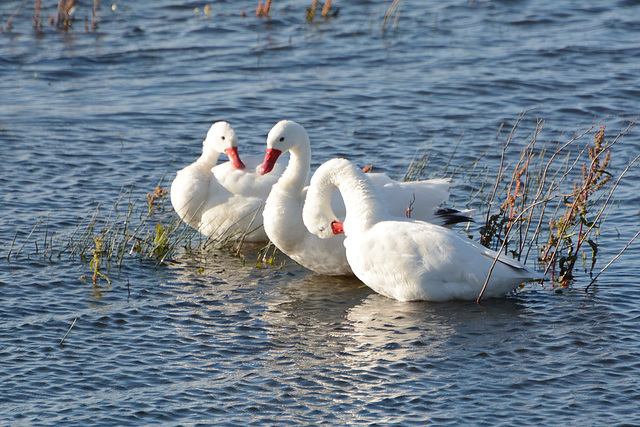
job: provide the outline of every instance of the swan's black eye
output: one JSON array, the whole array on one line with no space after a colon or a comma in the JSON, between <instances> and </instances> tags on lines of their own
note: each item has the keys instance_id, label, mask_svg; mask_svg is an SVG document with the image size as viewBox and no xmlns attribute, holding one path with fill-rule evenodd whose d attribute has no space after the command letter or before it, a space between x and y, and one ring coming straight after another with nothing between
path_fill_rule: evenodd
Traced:
<instances>
[{"instance_id":1,"label":"swan's black eye","mask_svg":"<svg viewBox=\"0 0 640 427\"><path fill-rule=\"evenodd\" d=\"M285 140L284 139L286 138L282 137L278 140L281 142Z\"/></svg>"},{"instance_id":2,"label":"swan's black eye","mask_svg":"<svg viewBox=\"0 0 640 427\"><path fill-rule=\"evenodd\" d=\"M224 140L225 140L225 136L221 136L221 139Z\"/></svg>"}]
</instances>

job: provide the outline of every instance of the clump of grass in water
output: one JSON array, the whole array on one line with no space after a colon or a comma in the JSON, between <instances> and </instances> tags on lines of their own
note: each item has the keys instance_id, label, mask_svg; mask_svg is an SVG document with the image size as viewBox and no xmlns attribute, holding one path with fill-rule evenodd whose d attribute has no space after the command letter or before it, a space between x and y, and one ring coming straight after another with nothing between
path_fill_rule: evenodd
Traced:
<instances>
[{"instance_id":1,"label":"clump of grass in water","mask_svg":"<svg viewBox=\"0 0 640 427\"><path fill-rule=\"evenodd\" d=\"M153 259L158 263L162 262L180 245L189 244L195 232L182 225L182 221L173 212L165 209L165 199L155 199L153 204L140 205L139 198L133 200L133 187L121 193L114 205L105 217L101 204L78 220L76 227L66 238L59 235L54 235L48 231L49 217L47 216L46 227L44 231L45 251L42 255L50 261L55 253L58 259L67 256L72 259L78 257L84 261L90 262L92 271L101 271L102 265L110 266L114 264L120 267L126 254L137 253L141 259ZM24 253L28 258L34 254L24 250L32 240L36 249L35 254L39 254L38 243L42 235L43 215L20 246L18 237L21 233L18 230L7 256L8 262L19 257ZM98 258L102 263L95 263ZM18 250L13 252L15 246Z\"/></svg>"},{"instance_id":2,"label":"clump of grass in water","mask_svg":"<svg viewBox=\"0 0 640 427\"><path fill-rule=\"evenodd\" d=\"M72 16L76 6L75 4L75 0L59 0L58 7L57 16L57 20L56 25L60 28L67 30L70 28L73 22L73 18Z\"/></svg>"},{"instance_id":3,"label":"clump of grass in water","mask_svg":"<svg viewBox=\"0 0 640 427\"><path fill-rule=\"evenodd\" d=\"M251 224L245 229L231 228L218 238L207 238L184 223L167 203L166 190L161 188L162 179L154 191L146 194L146 204L143 197L134 198L134 187L123 190L108 214L104 212L101 204L78 220L75 230L67 237L54 236L48 232L49 217L42 216L22 243L19 237L21 233L17 232L7 255L7 260L16 259L21 256L33 256L26 249L31 242L35 243L36 254L41 256L38 244L44 226L45 251L43 256L51 260L53 254L57 253L57 259L67 256L71 259L78 258L89 265L95 287L101 278L110 281L105 272L112 268L119 269L127 257L133 256L142 261L151 261L158 265L171 260L180 251L205 260L215 251L228 250L244 261L243 249L247 235L255 230L256 226ZM275 247L272 256L265 252L263 266L275 267ZM248 213L255 220L260 211Z\"/></svg>"},{"instance_id":4,"label":"clump of grass in water","mask_svg":"<svg viewBox=\"0 0 640 427\"><path fill-rule=\"evenodd\" d=\"M565 143L559 143L554 147L549 143L538 149L538 138L544 127L544 122L537 119L535 128L530 134L530 140L522 150L516 165L507 162L508 149L514 139L526 111L517 120L502 147L498 172L488 168L478 170L480 160L488 151L473 161L465 160L462 165L449 172L451 159L440 171L440 176L450 176L459 183L481 182L473 186L469 203L479 203L485 214L485 223L480 232L480 240L483 245L507 254L525 263L534 249L536 261L540 262L546 274L550 273L553 285L565 287L572 283L578 259L581 254L586 271L592 276L598 253L597 235L604 225L604 213L611 209L614 191L628 170L640 156L632 160L612 185L612 174L608 171L611 161L611 148L635 125L637 118L627 123L613 139L605 141L604 120L573 136ZM412 177L418 180L426 168L426 160L420 158L412 163ZM492 207L497 205L499 210L492 212ZM490 184L492 174L494 182Z\"/></svg>"},{"instance_id":5,"label":"clump of grass in water","mask_svg":"<svg viewBox=\"0 0 640 427\"><path fill-rule=\"evenodd\" d=\"M581 177L575 182L573 191L562 200L566 210L562 216L550 219L550 231L540 259L546 266L547 270L551 269L554 275L558 267L557 281L564 284L573 279L573 272L580 248L586 241L591 249L591 271L595 264L598 251L598 245L590 236L591 232L598 229L597 223L589 220L592 196L597 194L608 182L612 176L607 170L611 160L609 147L603 147L605 126L601 126L599 131L593 136L594 144L588 148L590 164L587 168L587 162L583 163ZM604 159L600 158L604 152ZM572 238L577 238L575 242Z\"/></svg>"},{"instance_id":6,"label":"clump of grass in water","mask_svg":"<svg viewBox=\"0 0 640 427\"><path fill-rule=\"evenodd\" d=\"M276 246L269 242L262 248L258 252L258 256L256 262L255 268L261 268L265 267L272 268L277 268L282 269L286 264L286 259L277 264L278 254L279 256L279 251Z\"/></svg>"}]
</instances>

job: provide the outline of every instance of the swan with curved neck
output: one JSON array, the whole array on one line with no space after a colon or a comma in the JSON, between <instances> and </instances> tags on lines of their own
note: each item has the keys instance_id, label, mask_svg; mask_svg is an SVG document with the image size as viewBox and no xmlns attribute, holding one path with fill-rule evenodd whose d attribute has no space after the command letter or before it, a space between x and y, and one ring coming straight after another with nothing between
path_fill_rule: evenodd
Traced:
<instances>
[{"instance_id":1,"label":"swan with curved neck","mask_svg":"<svg viewBox=\"0 0 640 427\"><path fill-rule=\"evenodd\" d=\"M373 290L387 297L403 301L421 300L434 301L463 300L477 300L495 258L497 259L484 294L486 298L504 296L519 286L522 282L540 277L536 273L516 262L463 237L449 229L426 222L391 216L377 189L363 172L346 159L333 159L320 166L311 180L303 213L304 222L309 231L320 237L332 240L335 233L344 232L345 238L346 257L355 275ZM331 208L331 195L336 188L340 191L346 206L346 218L342 224Z\"/></svg>"},{"instance_id":2,"label":"swan with curved neck","mask_svg":"<svg viewBox=\"0 0 640 427\"><path fill-rule=\"evenodd\" d=\"M256 173L256 169L261 163L261 159L254 157L246 157L244 163L239 157L237 147L238 140L235 132L228 122L220 121L211 126L203 143L202 155L193 163L179 171L171 186L170 196L173 207L183 221L206 236L216 239L236 238L246 233L245 241L266 241L267 237L262 226L262 218L261 209L272 186L284 168L278 168L270 177ZM220 153L225 153L230 161L217 165Z\"/></svg>"},{"instance_id":3,"label":"swan with curved neck","mask_svg":"<svg viewBox=\"0 0 640 427\"><path fill-rule=\"evenodd\" d=\"M267 199L263 215L265 231L274 245L298 263L320 274L339 275L353 274L346 257L342 237L328 240L321 239L308 231L302 220L302 211L307 192L306 187L310 173L311 151L309 136L303 126L288 120L283 120L275 125L269 133L267 139L267 152L263 163L257 171L262 174L269 174L281 154L290 152L289 163ZM438 206L448 198L450 183L441 179L406 183L400 183L392 180L383 174L369 174L376 182L394 214L404 216L408 207L413 203L412 217L417 218L448 223L454 216L459 223L460 217L469 222L468 216L460 215L438 215ZM341 202L338 198L338 205L332 208L338 212Z\"/></svg>"}]
</instances>

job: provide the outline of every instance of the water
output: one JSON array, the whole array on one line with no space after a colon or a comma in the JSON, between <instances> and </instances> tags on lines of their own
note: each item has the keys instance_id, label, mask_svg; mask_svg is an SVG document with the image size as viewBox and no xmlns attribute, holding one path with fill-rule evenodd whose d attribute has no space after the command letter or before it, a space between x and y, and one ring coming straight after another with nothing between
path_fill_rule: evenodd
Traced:
<instances>
[{"instance_id":1,"label":"water","mask_svg":"<svg viewBox=\"0 0 640 427\"><path fill-rule=\"evenodd\" d=\"M355 280L317 276L288 261L282 269L252 268L256 253L248 250L245 263L223 251L208 260L182 254L165 266L126 257L121 268L108 270L113 286L93 287L87 260L43 256L43 236L68 236L99 202L107 212L125 187L142 199L166 174L165 187L177 170L195 159L209 125L218 119L231 122L241 139L241 153L263 153L266 133L281 118L304 123L314 144L314 167L331 157L340 156L401 176L416 151L430 144L435 166L444 164L457 140L461 147L451 164L482 154L495 140L502 123L508 132L522 111L535 108L524 116L520 146L538 118L546 121L541 139L558 142L606 117L608 136L638 114L639 3L631 0L592 5L581 2L483 1L403 2L399 20L380 30L389 1L334 2L338 17L310 24L303 22L306 2L276 1L270 20L254 17L255 2L213 2L210 18L201 11L205 3L161 0L100 4L98 31L84 31L84 16L91 18L90 6L80 6L70 32L57 31L45 23L57 2L43 2L43 31L33 31L33 4L27 4L0 36L0 184L2 191L0 234L0 338L0 423L11 425L163 424L174 425L637 425L640 369L638 247L634 245L602 275L592 293L584 293L589 277L582 273L572 288L561 292L531 284L513 296L484 303L399 303L374 294ZM634 166L620 185L617 201L601 237L600 270L638 230L638 169ZM612 171L617 174L640 152L640 142L635 128L615 150ZM2 27L22 2L8 0L0 5ZM499 150L484 157L488 168L498 167ZM455 200L464 200L473 182L454 190ZM35 239L26 236L43 217Z\"/></svg>"}]
</instances>

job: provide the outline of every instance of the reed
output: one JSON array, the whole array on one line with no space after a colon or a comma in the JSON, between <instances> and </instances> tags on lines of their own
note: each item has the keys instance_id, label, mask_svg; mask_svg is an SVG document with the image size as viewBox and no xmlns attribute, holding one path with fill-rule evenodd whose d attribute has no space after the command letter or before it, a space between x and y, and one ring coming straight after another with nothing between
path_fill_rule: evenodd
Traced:
<instances>
[{"instance_id":1,"label":"reed","mask_svg":"<svg viewBox=\"0 0 640 427\"><path fill-rule=\"evenodd\" d=\"M324 20L326 20L331 16L337 16L337 9L331 12L332 2L331 0L326 0L323 5L321 11L321 15ZM318 0L313 0L311 5L306 7L305 13L305 17L308 22L312 22L315 18L318 6Z\"/></svg>"},{"instance_id":2,"label":"reed","mask_svg":"<svg viewBox=\"0 0 640 427\"><path fill-rule=\"evenodd\" d=\"M99 280L106 280L108 287L111 283L108 272L113 269L119 270L127 260L136 259L141 262L151 262L157 265L166 264L179 254L186 254L197 259L207 260L221 250L233 253L244 265L246 236L257 228L254 223L260 210L248 213L251 220L249 226L243 228L232 226L218 237L212 238L201 235L198 231L186 225L174 211L166 196L167 191L162 189L162 178L153 192L146 193L146 197L136 194L134 186L122 190L112 207L107 212L101 203L78 220L75 228L65 237L49 232L49 214L43 214L28 233L16 232L6 258L8 262L24 257L29 258L40 256L53 262L53 253L57 259L66 258L88 263L96 295L100 293ZM259 250L259 261L255 267L283 268L285 262L275 263L277 251L271 244ZM256 245L251 243L248 248L255 251ZM43 255L39 250L40 246L46 249ZM36 252L27 250L32 244Z\"/></svg>"},{"instance_id":3,"label":"reed","mask_svg":"<svg viewBox=\"0 0 640 427\"><path fill-rule=\"evenodd\" d=\"M13 20L20 12L29 0L23 0L23 1L16 10L8 19L4 27L4 31L8 31L12 28L12 24ZM36 5L38 9L39 9L39 5Z\"/></svg>"},{"instance_id":4,"label":"reed","mask_svg":"<svg viewBox=\"0 0 640 427\"><path fill-rule=\"evenodd\" d=\"M269 12L270 14L272 0L266 0L264 3L260 0L256 9L256 16L261 17L269 17Z\"/></svg>"},{"instance_id":5,"label":"reed","mask_svg":"<svg viewBox=\"0 0 640 427\"><path fill-rule=\"evenodd\" d=\"M393 0L389 8L385 14L384 17L381 28L381 31L383 35L385 34L389 25L392 20L393 22L393 27L395 30L398 26L398 23L400 18L401 6L401 0Z\"/></svg>"},{"instance_id":6,"label":"reed","mask_svg":"<svg viewBox=\"0 0 640 427\"><path fill-rule=\"evenodd\" d=\"M154 193L148 192L147 195L148 204L148 208L150 212L154 209L156 202L163 198L168 194L168 190L161 188L163 187L157 186L153 192Z\"/></svg>"},{"instance_id":7,"label":"reed","mask_svg":"<svg viewBox=\"0 0 640 427\"><path fill-rule=\"evenodd\" d=\"M275 245L269 242L259 250L255 266L255 268L272 268L283 269L286 264L286 259L280 259L281 254Z\"/></svg>"},{"instance_id":8,"label":"reed","mask_svg":"<svg viewBox=\"0 0 640 427\"><path fill-rule=\"evenodd\" d=\"M58 0L55 6L55 13L51 14L48 20L49 24L65 31L67 31L71 28L74 21L74 17L78 9L82 9L84 5L73 0ZM91 22L89 25L89 17L85 15L85 30L90 30L95 31L98 27L98 20L99 0L92 0L93 6L91 12ZM32 18L34 22L34 27L37 31L43 27L43 21L40 14L43 10L42 0L34 0L34 13ZM13 20L17 17L24 7L30 0L24 0L8 19L3 28L4 31L9 31L12 27Z\"/></svg>"},{"instance_id":9,"label":"reed","mask_svg":"<svg viewBox=\"0 0 640 427\"><path fill-rule=\"evenodd\" d=\"M58 4L56 25L60 28L67 30L70 28L73 22L73 14L77 6L75 4L75 0L59 0Z\"/></svg>"},{"instance_id":10,"label":"reed","mask_svg":"<svg viewBox=\"0 0 640 427\"><path fill-rule=\"evenodd\" d=\"M34 22L34 27L37 29L42 27L42 21L41 21L39 16L41 5L41 0L36 0L35 5L34 18L33 16Z\"/></svg>"},{"instance_id":11,"label":"reed","mask_svg":"<svg viewBox=\"0 0 640 427\"><path fill-rule=\"evenodd\" d=\"M545 124L543 120L536 120L533 130L528 132L519 155L513 156L512 147L527 111L518 117L506 138L501 138L503 128L499 133L498 141L476 159L465 159L456 168L451 165L452 156L443 168L427 171L428 162L435 160L427 150L414 159L405 179L419 179L429 173L433 176L445 176L470 187L469 205L478 205L484 219L480 232L480 242L484 245L526 263L532 257L550 278L553 286L567 287L572 284L579 264L592 276L599 254L598 236L605 225L606 213L614 208L614 192L630 168L640 156L633 159L615 180L610 170L615 146L635 125L638 118L627 122L608 140L605 134L605 119L570 137L566 142L550 143L539 143ZM481 166L481 159L489 152L500 148L500 159L497 170Z\"/></svg>"},{"instance_id":12,"label":"reed","mask_svg":"<svg viewBox=\"0 0 640 427\"><path fill-rule=\"evenodd\" d=\"M314 19L316 12L318 4L318 0L313 0L311 5L306 8L306 15L305 13L306 20L310 22Z\"/></svg>"}]
</instances>

